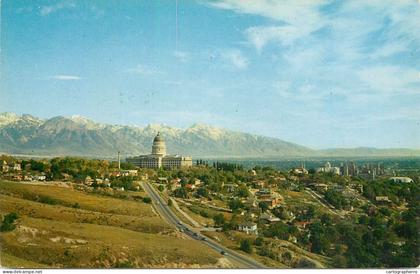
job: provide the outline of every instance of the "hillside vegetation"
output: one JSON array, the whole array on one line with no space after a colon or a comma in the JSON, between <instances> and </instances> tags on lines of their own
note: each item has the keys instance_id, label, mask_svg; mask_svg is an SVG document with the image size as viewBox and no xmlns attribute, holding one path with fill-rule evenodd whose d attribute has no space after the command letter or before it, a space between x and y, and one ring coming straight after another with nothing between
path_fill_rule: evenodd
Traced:
<instances>
[{"instance_id":1,"label":"hillside vegetation","mask_svg":"<svg viewBox=\"0 0 420 274\"><path fill-rule=\"evenodd\" d=\"M0 212L2 216L14 211L19 216L14 231L0 233L0 242L2 258L1 265L8 267L51 267L90 268L141 267L145 268L154 267L210 267L227 266L221 264L220 255L198 242L186 238L163 222L154 212L151 205L140 202L122 200L109 197L83 193L69 188L50 186L33 185L0 181Z\"/></svg>"}]
</instances>

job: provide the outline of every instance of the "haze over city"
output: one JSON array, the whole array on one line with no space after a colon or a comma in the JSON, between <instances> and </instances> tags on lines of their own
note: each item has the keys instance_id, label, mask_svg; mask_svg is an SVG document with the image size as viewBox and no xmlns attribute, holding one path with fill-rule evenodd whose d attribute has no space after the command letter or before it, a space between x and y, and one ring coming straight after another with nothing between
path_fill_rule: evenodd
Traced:
<instances>
[{"instance_id":1,"label":"haze over city","mask_svg":"<svg viewBox=\"0 0 420 274\"><path fill-rule=\"evenodd\" d=\"M41 118L81 115L102 123L137 125L143 126L150 123L164 123L174 127L187 128L196 122L278 138L314 148L370 146L420 148L420 114L418 106L420 102L420 5L418 1L236 1L65 1L1 1L1 89L0 112L8 111L20 114L28 113Z\"/></svg>"}]
</instances>

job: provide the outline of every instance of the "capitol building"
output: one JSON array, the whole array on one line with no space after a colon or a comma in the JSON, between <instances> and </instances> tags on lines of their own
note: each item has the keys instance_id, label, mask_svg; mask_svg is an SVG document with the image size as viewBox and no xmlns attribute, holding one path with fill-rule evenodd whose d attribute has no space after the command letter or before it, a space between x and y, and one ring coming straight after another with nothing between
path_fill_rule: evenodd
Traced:
<instances>
[{"instance_id":1,"label":"capitol building","mask_svg":"<svg viewBox=\"0 0 420 274\"><path fill-rule=\"evenodd\" d=\"M162 168L160 167L171 169L175 168L188 167L192 167L192 157L188 156L172 155L166 155L166 145L164 140L158 131L158 133L153 141L152 149L152 153L149 155L143 155L132 157L127 158L126 161L140 168Z\"/></svg>"}]
</instances>

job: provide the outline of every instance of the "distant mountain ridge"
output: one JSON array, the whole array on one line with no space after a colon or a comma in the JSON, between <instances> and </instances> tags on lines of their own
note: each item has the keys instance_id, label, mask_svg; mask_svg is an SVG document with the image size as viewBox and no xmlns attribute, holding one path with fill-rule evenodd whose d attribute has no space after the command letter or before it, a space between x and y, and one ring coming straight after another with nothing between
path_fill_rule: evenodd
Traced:
<instances>
[{"instance_id":1,"label":"distant mountain ridge","mask_svg":"<svg viewBox=\"0 0 420 274\"><path fill-rule=\"evenodd\" d=\"M41 155L59 155L101 157L115 157L117 151L121 151L124 155L130 156L150 153L152 140L159 130L165 139L169 154L190 155L194 157L212 158L273 158L296 157L329 156L420 156L420 150L398 149L388 149L384 150L371 148L343 149L315 150L279 139L234 131L202 124L195 124L186 129L180 129L158 124L153 124L143 127L102 124L80 116L65 117L59 116L44 120L30 115L19 116L14 113L0 113L0 152L12 154Z\"/></svg>"}]
</instances>

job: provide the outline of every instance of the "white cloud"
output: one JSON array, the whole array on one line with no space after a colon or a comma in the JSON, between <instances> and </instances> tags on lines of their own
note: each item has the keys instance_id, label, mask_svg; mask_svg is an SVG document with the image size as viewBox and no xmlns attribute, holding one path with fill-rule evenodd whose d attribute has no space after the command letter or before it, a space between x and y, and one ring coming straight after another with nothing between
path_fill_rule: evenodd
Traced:
<instances>
[{"instance_id":1,"label":"white cloud","mask_svg":"<svg viewBox=\"0 0 420 274\"><path fill-rule=\"evenodd\" d=\"M402 68L398 66L393 66L389 65L387 66L374 66L365 68L358 72L358 74L364 85L372 91L375 92L391 94L406 93L420 93L420 80L418 77L418 71L412 69L406 68Z\"/></svg>"},{"instance_id":2,"label":"white cloud","mask_svg":"<svg viewBox=\"0 0 420 274\"><path fill-rule=\"evenodd\" d=\"M249 62L247 58L243 56L242 52L238 50L228 50L221 53L221 56L233 66L238 69L243 70L241 69L246 69L248 66Z\"/></svg>"},{"instance_id":3,"label":"white cloud","mask_svg":"<svg viewBox=\"0 0 420 274\"><path fill-rule=\"evenodd\" d=\"M255 47L260 52L266 44L270 42L277 41L285 46L289 45L299 38L309 34L310 30L289 25L284 26L272 26L264 27L266 26L251 27L246 30L245 33L248 39Z\"/></svg>"},{"instance_id":4,"label":"white cloud","mask_svg":"<svg viewBox=\"0 0 420 274\"><path fill-rule=\"evenodd\" d=\"M163 72L156 70L155 70L144 65L138 64L136 67L132 68L126 70L127 73L141 75L150 75L159 74L163 74Z\"/></svg>"},{"instance_id":5,"label":"white cloud","mask_svg":"<svg viewBox=\"0 0 420 274\"><path fill-rule=\"evenodd\" d=\"M407 47L404 45L400 43L396 42L393 42L386 44L372 52L370 55L371 58L379 58L388 57L398 53L403 52L407 50Z\"/></svg>"},{"instance_id":6,"label":"white cloud","mask_svg":"<svg viewBox=\"0 0 420 274\"><path fill-rule=\"evenodd\" d=\"M258 15L272 19L277 21L281 21L291 25L318 25L321 18L319 12L319 6L328 2L327 0L285 0L281 1L265 0L261 0L257 1L253 0L219 0L217 1L210 2L210 5L217 8L233 10L238 13Z\"/></svg>"},{"instance_id":7,"label":"white cloud","mask_svg":"<svg viewBox=\"0 0 420 274\"><path fill-rule=\"evenodd\" d=\"M179 61L184 63L188 61L189 61L190 57L190 54L188 52L180 51L176 51L175 50L174 55Z\"/></svg>"},{"instance_id":8,"label":"white cloud","mask_svg":"<svg viewBox=\"0 0 420 274\"><path fill-rule=\"evenodd\" d=\"M329 1L323 0L303 0L299 1L293 0L278 1L262 0L257 1L251 0L218 0L220 1L211 2L210 5L217 8L232 10L238 13L258 15L277 21L281 25L263 26L256 26L248 28L245 33L250 42L260 51L267 43L273 41L278 41L285 45L289 45L294 41L309 34L325 25L325 18L322 17L319 11L320 6L321 6Z\"/></svg>"},{"instance_id":9,"label":"white cloud","mask_svg":"<svg viewBox=\"0 0 420 274\"><path fill-rule=\"evenodd\" d=\"M46 16L50 14L60 10L69 8L73 8L76 6L75 3L71 2L61 2L54 5L52 5L40 7L40 13L42 16Z\"/></svg>"},{"instance_id":10,"label":"white cloud","mask_svg":"<svg viewBox=\"0 0 420 274\"><path fill-rule=\"evenodd\" d=\"M81 77L72 75L55 75L50 77L52 79L65 81L80 80L81 80Z\"/></svg>"}]
</instances>

